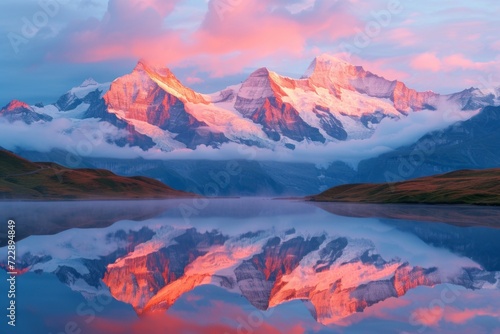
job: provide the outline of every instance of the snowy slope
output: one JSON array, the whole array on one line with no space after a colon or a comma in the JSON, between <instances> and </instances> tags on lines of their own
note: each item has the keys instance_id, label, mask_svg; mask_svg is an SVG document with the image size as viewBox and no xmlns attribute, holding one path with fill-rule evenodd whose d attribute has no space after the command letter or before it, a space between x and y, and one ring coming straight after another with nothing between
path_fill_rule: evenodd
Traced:
<instances>
[{"instance_id":1,"label":"snowy slope","mask_svg":"<svg viewBox=\"0 0 500 334\"><path fill-rule=\"evenodd\" d=\"M372 137L381 124L394 124L411 115L422 111L431 112L442 116L442 128L448 125L454 120L466 120L484 106L500 104L497 89L491 93L472 88L455 94L441 95L430 91L417 92L399 81L391 81L339 59L328 55L321 55L313 60L304 77L297 79L282 76L265 68L258 69L243 82L212 94L200 94L183 85L169 69L154 67L141 60L131 73L118 78L111 83L100 84L89 78L79 86L71 89L51 105L24 106L15 113L6 112L13 106L5 106L0 114L0 118L23 121L28 124L55 119L83 120L95 119L107 122L131 135L120 141L120 146L138 146L144 150L152 148L167 152L197 148L208 146L216 149L228 143L263 148L271 151L301 149L352 140L365 140ZM86 123L74 121L75 127Z\"/></svg>"}]
</instances>

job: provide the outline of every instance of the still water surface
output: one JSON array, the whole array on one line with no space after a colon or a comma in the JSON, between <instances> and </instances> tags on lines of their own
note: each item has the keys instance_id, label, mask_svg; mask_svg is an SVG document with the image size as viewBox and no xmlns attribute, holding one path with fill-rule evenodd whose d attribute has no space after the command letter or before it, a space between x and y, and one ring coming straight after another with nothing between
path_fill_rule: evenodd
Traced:
<instances>
[{"instance_id":1,"label":"still water surface","mask_svg":"<svg viewBox=\"0 0 500 334\"><path fill-rule=\"evenodd\" d=\"M500 333L500 212L499 208L322 203L316 204L297 201L244 198L240 199L104 202L0 202L0 220L16 220L18 270L23 272L16 280L16 328L7 327L7 317L1 314L0 333L374 333ZM8 285L6 271L0 272L0 309L6 310ZM5 228L0 233L0 263L5 267L7 256Z\"/></svg>"}]
</instances>

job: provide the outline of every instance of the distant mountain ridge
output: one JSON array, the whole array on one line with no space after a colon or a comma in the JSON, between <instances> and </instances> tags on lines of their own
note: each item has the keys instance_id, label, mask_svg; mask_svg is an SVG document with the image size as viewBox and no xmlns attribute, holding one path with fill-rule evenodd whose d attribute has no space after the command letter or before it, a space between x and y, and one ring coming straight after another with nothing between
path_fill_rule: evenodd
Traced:
<instances>
[{"instance_id":1,"label":"distant mountain ridge","mask_svg":"<svg viewBox=\"0 0 500 334\"><path fill-rule=\"evenodd\" d=\"M211 94L200 94L182 84L169 69L154 67L141 59L131 73L118 78L109 84L99 84L89 77L80 86L71 89L53 104L45 106L37 105L31 106L15 100L0 110L0 114L10 122L21 121L29 124L63 118L75 120L76 127L83 126L85 120L96 119L108 122L130 134L119 140L109 140L119 146L136 146L144 150L155 148L167 152L185 149L195 150L202 146L218 148L227 142L273 150L280 148L292 150L306 143L320 145L335 142L370 138L383 119L399 120L412 113L426 110L444 113L474 110L490 105L500 104L498 97L492 94L483 95L480 90L472 88L452 95L441 95L430 91L417 92L399 81L391 81L332 56L323 55L315 58L304 76L298 80L282 76L265 68L257 69L242 83Z\"/></svg>"},{"instance_id":2,"label":"distant mountain ridge","mask_svg":"<svg viewBox=\"0 0 500 334\"><path fill-rule=\"evenodd\" d=\"M47 115L35 112L32 107L25 103L17 100L13 100L0 110L0 116L6 119L10 122L21 121L27 124L31 124L35 122L46 121L51 121L53 118Z\"/></svg>"},{"instance_id":3,"label":"distant mountain ridge","mask_svg":"<svg viewBox=\"0 0 500 334\"><path fill-rule=\"evenodd\" d=\"M466 121L458 122L442 130L434 131L423 136L411 145L404 146L374 158L361 161L358 167L358 175L353 182L391 182L400 181L411 178L440 174L463 169L473 169L496 168L500 167L500 134L498 130L500 126L500 107L490 106L484 108L481 112Z\"/></svg>"}]
</instances>

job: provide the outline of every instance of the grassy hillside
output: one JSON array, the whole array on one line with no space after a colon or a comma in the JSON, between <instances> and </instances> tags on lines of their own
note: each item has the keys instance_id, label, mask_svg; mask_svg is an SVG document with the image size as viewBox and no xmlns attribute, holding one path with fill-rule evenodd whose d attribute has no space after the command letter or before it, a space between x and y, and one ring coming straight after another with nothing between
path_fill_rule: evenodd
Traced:
<instances>
[{"instance_id":1,"label":"grassy hillside","mask_svg":"<svg viewBox=\"0 0 500 334\"><path fill-rule=\"evenodd\" d=\"M500 205L500 169L488 169L484 170L462 170L440 175L415 179L402 182L378 184L356 184L344 185L332 188L320 194L307 198L312 201L351 202L384 203L416 203L439 204L465 204L488 205Z\"/></svg>"},{"instance_id":2,"label":"grassy hillside","mask_svg":"<svg viewBox=\"0 0 500 334\"><path fill-rule=\"evenodd\" d=\"M151 199L185 197L190 197L195 195L173 189L156 180L144 177L121 177L107 170L91 169L70 169L54 163L33 163L5 150L0 150L0 199L42 199L46 200L53 199L63 200L80 199Z\"/></svg>"}]
</instances>

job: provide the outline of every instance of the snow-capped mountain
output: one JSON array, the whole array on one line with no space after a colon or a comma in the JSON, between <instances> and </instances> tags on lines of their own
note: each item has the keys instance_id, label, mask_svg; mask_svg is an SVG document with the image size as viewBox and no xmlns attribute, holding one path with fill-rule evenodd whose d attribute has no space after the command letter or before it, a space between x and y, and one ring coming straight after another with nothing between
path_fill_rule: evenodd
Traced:
<instances>
[{"instance_id":1,"label":"snow-capped mountain","mask_svg":"<svg viewBox=\"0 0 500 334\"><path fill-rule=\"evenodd\" d=\"M71 135L77 132L88 133L90 129L98 130L102 131L104 139L108 143L116 145L120 147L127 146L136 146L144 150L154 147L154 143L150 137L136 131L134 125L121 119L117 118L115 114L109 113L103 97L110 87L109 83L100 84L91 78L88 78L80 85L71 89L63 95L53 104L44 106L42 105L35 105L30 107L34 112L48 118L44 121L61 120L66 120L71 123L61 130L62 134L71 137ZM107 125L100 128L98 123L104 121Z\"/></svg>"},{"instance_id":2,"label":"snow-capped mountain","mask_svg":"<svg viewBox=\"0 0 500 334\"><path fill-rule=\"evenodd\" d=\"M84 80L80 86L72 88L65 94L61 96L55 104L58 110L67 112L72 111L76 113L79 111L85 111L89 109L90 105L97 103L103 96L103 94L109 90L109 83L100 84L91 78ZM71 116L78 118L78 116L83 117L84 115L80 114L73 115ZM65 117L71 117L70 115Z\"/></svg>"},{"instance_id":3,"label":"snow-capped mountain","mask_svg":"<svg viewBox=\"0 0 500 334\"><path fill-rule=\"evenodd\" d=\"M227 143L233 143L273 150L279 148L294 149L300 145L327 145L334 142L371 138L381 122L395 122L411 114L425 110L443 114L458 113L465 119L483 106L499 104L499 98L493 94L485 95L473 88L452 95L440 95L433 92L418 92L397 81L391 81L334 57L323 55L314 59L305 75L299 79L284 77L265 68L257 69L242 83L212 94L200 94L182 84L170 70L149 65L141 60L131 73L118 78L110 84L99 84L92 79L87 79L78 87L72 88L53 104L46 106L30 106L15 100L2 109L0 114L9 120L22 120L27 123L46 122L62 118L71 120L75 129L85 125L85 120L96 119L110 123L125 133L120 139L109 140L121 146L137 146L144 150L155 148L167 152L188 148L194 150L201 146L218 148Z\"/></svg>"},{"instance_id":4,"label":"snow-capped mountain","mask_svg":"<svg viewBox=\"0 0 500 334\"><path fill-rule=\"evenodd\" d=\"M197 118L194 112L188 112L188 103L197 106L205 106L209 104L203 96L182 85L168 69L159 69L150 67L141 61L136 67L131 74L116 79L111 85L110 90L103 96L108 112L133 125L141 132L153 138L157 145L163 149L168 150L185 147L194 148L201 144L212 146L218 146L222 143L228 141L222 132L216 130L201 119Z\"/></svg>"},{"instance_id":5,"label":"snow-capped mountain","mask_svg":"<svg viewBox=\"0 0 500 334\"><path fill-rule=\"evenodd\" d=\"M0 117L7 120L9 122L14 122L19 121L23 122L27 124L31 124L37 122L47 121L51 121L52 117L44 114L35 112L33 108L25 103L17 100L14 100L0 110Z\"/></svg>"}]
</instances>

